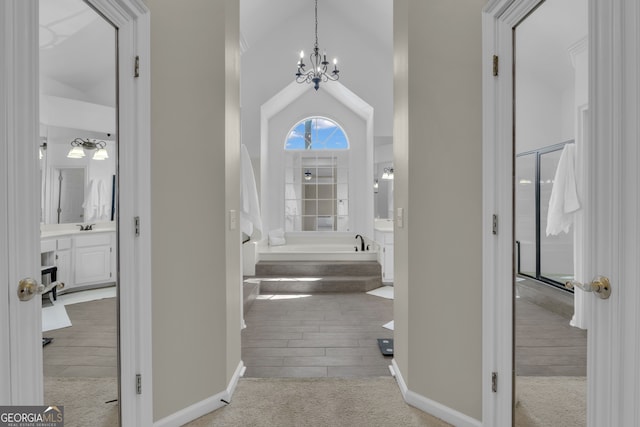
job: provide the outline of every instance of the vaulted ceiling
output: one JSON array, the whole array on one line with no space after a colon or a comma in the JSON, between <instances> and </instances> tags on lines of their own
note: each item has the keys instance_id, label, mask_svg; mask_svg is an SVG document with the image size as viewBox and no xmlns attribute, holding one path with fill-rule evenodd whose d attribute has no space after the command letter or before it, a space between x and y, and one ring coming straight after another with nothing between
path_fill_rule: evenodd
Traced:
<instances>
[{"instance_id":1,"label":"vaulted ceiling","mask_svg":"<svg viewBox=\"0 0 640 427\"><path fill-rule=\"evenodd\" d=\"M341 72L339 81L374 108L374 133L377 143L391 140L392 131L393 67L393 0L318 0L319 38L320 50L326 50L329 58L338 57ZM241 100L243 112L243 139L254 142L259 140L259 107L293 81L300 49L309 54L314 45L314 0L240 0L241 60ZM41 63L43 88L51 94L79 99L104 105L115 105L115 96L101 90L106 79L114 79L115 42L112 27L86 6L82 0L41 0L42 45ZM531 49L561 49L558 57L566 62L566 43L545 42L551 33L556 37L574 37L576 31L587 33L582 27L576 29L572 23L586 13L584 7L578 11L576 4L586 0L555 0L547 3L557 3L559 12L551 14L539 37L540 45ZM531 64L542 72L548 68L532 59Z\"/></svg>"}]
</instances>

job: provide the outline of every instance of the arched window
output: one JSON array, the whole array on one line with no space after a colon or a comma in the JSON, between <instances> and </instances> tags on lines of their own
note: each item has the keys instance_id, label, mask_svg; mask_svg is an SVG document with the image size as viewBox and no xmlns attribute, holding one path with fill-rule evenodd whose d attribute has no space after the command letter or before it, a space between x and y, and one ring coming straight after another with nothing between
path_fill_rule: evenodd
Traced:
<instances>
[{"instance_id":1,"label":"arched window","mask_svg":"<svg viewBox=\"0 0 640 427\"><path fill-rule=\"evenodd\" d=\"M321 117L311 117L301 121L294 126L287 136L285 143L285 150L349 150L349 145L348 140L344 131L338 124L329 119Z\"/></svg>"},{"instance_id":2,"label":"arched window","mask_svg":"<svg viewBox=\"0 0 640 427\"><path fill-rule=\"evenodd\" d=\"M349 231L349 173L348 169L349 157L349 144L347 136L341 127L333 121L322 117L311 117L297 123L288 134L285 143L285 230L289 232L304 231Z\"/></svg>"}]
</instances>

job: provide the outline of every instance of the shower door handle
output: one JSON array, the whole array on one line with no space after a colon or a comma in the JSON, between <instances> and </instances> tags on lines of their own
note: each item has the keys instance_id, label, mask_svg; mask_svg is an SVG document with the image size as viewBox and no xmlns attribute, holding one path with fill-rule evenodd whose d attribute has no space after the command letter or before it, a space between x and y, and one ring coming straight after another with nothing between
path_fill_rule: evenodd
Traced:
<instances>
[{"instance_id":1,"label":"shower door handle","mask_svg":"<svg viewBox=\"0 0 640 427\"><path fill-rule=\"evenodd\" d=\"M574 280L568 281L565 284L565 288L571 289L578 288L586 292L592 292L596 294L599 298L604 299L608 299L611 294L611 285L609 279L603 276L597 276L592 282L585 284L579 282Z\"/></svg>"}]
</instances>

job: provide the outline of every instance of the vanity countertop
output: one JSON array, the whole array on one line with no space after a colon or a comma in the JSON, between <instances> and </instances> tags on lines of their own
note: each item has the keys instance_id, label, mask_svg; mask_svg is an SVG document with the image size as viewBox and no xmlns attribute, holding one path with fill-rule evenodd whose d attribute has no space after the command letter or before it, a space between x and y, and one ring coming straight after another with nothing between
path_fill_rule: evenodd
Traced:
<instances>
[{"instance_id":1,"label":"vanity countertop","mask_svg":"<svg viewBox=\"0 0 640 427\"><path fill-rule=\"evenodd\" d=\"M41 228L41 239L65 236L77 235L92 234L110 232L115 232L116 230L115 223L111 222L107 222L94 225L92 230L81 231L79 225L64 224L42 225Z\"/></svg>"}]
</instances>

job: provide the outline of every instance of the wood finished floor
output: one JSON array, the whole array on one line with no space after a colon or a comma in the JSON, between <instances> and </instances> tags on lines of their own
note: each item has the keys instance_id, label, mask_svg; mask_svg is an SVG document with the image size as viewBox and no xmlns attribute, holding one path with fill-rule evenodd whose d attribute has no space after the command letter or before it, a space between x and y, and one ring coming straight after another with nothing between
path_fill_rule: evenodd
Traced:
<instances>
[{"instance_id":1,"label":"wood finished floor","mask_svg":"<svg viewBox=\"0 0 640 427\"><path fill-rule=\"evenodd\" d=\"M524 299L516 299L516 339L516 375L523 376L586 376L587 344L587 335L585 330L575 328L569 325L569 319L549 311Z\"/></svg>"},{"instance_id":2,"label":"wood finished floor","mask_svg":"<svg viewBox=\"0 0 640 427\"><path fill-rule=\"evenodd\" d=\"M304 297L285 293L266 300L263 294L244 315L248 327L242 331L242 357L247 368L246 377L266 377L383 376L390 375L388 368L392 358L382 356L377 345L376 338L393 338L393 332L381 327L393 318L393 301L361 293L317 294ZM67 305L67 311L73 326L67 328L45 332L45 336L54 338L53 342L43 348L45 376L91 377L117 377L117 361L116 298ZM586 331L571 327L566 319L522 299L516 301L516 373L525 376L586 376Z\"/></svg>"},{"instance_id":3,"label":"wood finished floor","mask_svg":"<svg viewBox=\"0 0 640 427\"><path fill-rule=\"evenodd\" d=\"M352 377L389 376L392 357L381 355L377 342L377 338L393 338L393 332L381 326L393 319L393 301L363 293L319 293L315 294L295 294L261 295L244 315L247 328L242 331L242 359L247 368L245 377Z\"/></svg>"},{"instance_id":4,"label":"wood finished floor","mask_svg":"<svg viewBox=\"0 0 640 427\"><path fill-rule=\"evenodd\" d=\"M101 300L65 305L72 327L44 332L43 336L50 337L55 340L43 347L43 357L44 375L50 377L89 377L93 378L110 377L117 377L117 351L116 298L106 298Z\"/></svg>"}]
</instances>

